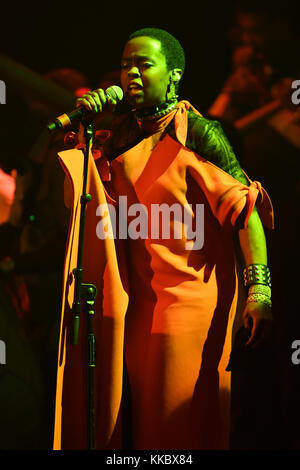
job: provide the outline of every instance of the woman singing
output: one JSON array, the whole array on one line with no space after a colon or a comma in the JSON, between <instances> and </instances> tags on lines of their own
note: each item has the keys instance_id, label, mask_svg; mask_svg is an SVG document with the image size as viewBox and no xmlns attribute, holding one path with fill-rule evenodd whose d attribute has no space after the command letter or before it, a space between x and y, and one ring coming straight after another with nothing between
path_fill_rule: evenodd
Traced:
<instances>
[{"instance_id":1,"label":"woman singing","mask_svg":"<svg viewBox=\"0 0 300 470\"><path fill-rule=\"evenodd\" d=\"M113 394L126 369L131 408L130 419L123 428L123 436L131 434L131 449L228 449L230 422L230 372L226 371L230 355L233 321L242 301L242 317L245 328L249 328L249 348L261 341L272 318L270 280L263 224L272 228L272 206L266 193L258 182L251 182L243 172L219 123L205 118L187 100L178 100L178 89L185 67L185 54L179 42L168 32L152 27L134 32L127 40L121 57L121 85L130 111L115 114L109 129L110 136L101 147L101 157L95 160L107 197L118 203L126 197L128 234L123 239L124 256L118 263L126 268L128 279L128 303L119 335L122 352L117 367L123 367L118 373L112 366L108 375L118 374L118 381L111 380L108 393L96 394L96 399L109 407L114 399L115 420L109 435L103 440L99 430L105 420L104 415L96 412L96 448L118 448L114 441L121 418L122 400ZM82 95L76 104L99 114L104 108L107 98L102 88ZM105 350L108 335L102 332L97 360L102 368L101 350ZM132 224L134 217L140 221L147 220L147 230ZM64 446L75 447L75 436ZM143 217L133 210L137 207L144 209ZM61 429L58 433L63 446L69 439L61 438ZM114 349L111 345L110 359L113 363ZM167 228L162 221L168 215L169 219ZM87 262L94 262L92 254ZM107 386L104 380L99 388ZM117 104L111 99L110 106ZM88 226L87 231L96 229Z\"/></svg>"}]
</instances>

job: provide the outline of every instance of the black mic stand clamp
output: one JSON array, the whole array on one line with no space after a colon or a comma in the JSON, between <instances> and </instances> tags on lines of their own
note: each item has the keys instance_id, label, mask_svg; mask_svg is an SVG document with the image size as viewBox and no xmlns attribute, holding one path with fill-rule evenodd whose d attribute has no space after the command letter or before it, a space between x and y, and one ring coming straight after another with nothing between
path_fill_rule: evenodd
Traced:
<instances>
[{"instance_id":1,"label":"black mic stand clamp","mask_svg":"<svg viewBox=\"0 0 300 470\"><path fill-rule=\"evenodd\" d=\"M91 199L91 195L86 193L88 170L89 152L93 134L92 124L83 119L82 123L84 127L85 147L84 158L83 181L82 193L80 201L81 202L80 221L78 247L77 265L73 272L75 282L74 289L74 298L72 307L73 321L73 333L72 344L77 345L78 341L80 314L81 310L87 314L87 385L88 427L88 447L90 450L94 449L95 408L94 405L94 375L96 363L96 344L93 330L94 304L97 293L96 285L82 282L83 276L82 260L83 256L83 248L85 224L86 206Z\"/></svg>"}]
</instances>

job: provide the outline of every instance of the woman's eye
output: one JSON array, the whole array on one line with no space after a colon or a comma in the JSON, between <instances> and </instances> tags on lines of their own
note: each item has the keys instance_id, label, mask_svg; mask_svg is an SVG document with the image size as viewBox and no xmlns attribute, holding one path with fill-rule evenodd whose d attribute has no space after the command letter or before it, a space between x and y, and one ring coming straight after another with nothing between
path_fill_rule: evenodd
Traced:
<instances>
[{"instance_id":1,"label":"woman's eye","mask_svg":"<svg viewBox=\"0 0 300 470\"><path fill-rule=\"evenodd\" d=\"M147 62L143 62L138 65L138 68L148 68L152 66L154 64ZM127 69L132 67L132 65L130 64L128 64L124 63L126 64L121 64L121 69Z\"/></svg>"}]
</instances>

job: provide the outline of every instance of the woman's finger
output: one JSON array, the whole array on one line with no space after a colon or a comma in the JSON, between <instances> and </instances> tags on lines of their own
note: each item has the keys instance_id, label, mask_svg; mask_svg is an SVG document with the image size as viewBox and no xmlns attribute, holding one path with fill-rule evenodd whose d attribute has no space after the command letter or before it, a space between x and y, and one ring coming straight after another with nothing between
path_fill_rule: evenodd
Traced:
<instances>
[{"instance_id":1,"label":"woman's finger","mask_svg":"<svg viewBox=\"0 0 300 470\"><path fill-rule=\"evenodd\" d=\"M76 107L82 106L87 109L91 111L98 112L102 112L104 106L107 100L103 89L99 89L91 91L90 91L85 94L79 98L76 102Z\"/></svg>"},{"instance_id":2,"label":"woman's finger","mask_svg":"<svg viewBox=\"0 0 300 470\"><path fill-rule=\"evenodd\" d=\"M96 104L92 98L92 97L85 95L85 97L82 97L76 101L76 107L83 107L88 110L93 111L96 105Z\"/></svg>"},{"instance_id":3,"label":"woman's finger","mask_svg":"<svg viewBox=\"0 0 300 470\"><path fill-rule=\"evenodd\" d=\"M102 105L101 100L97 91L91 92L91 95L90 95L94 102L94 106L93 108L94 112L101 112L102 110Z\"/></svg>"},{"instance_id":4,"label":"woman's finger","mask_svg":"<svg viewBox=\"0 0 300 470\"><path fill-rule=\"evenodd\" d=\"M257 340L258 332L258 323L256 319L254 317L252 324L251 332L250 336L248 340L245 344L247 346L253 345L256 340Z\"/></svg>"},{"instance_id":5,"label":"woman's finger","mask_svg":"<svg viewBox=\"0 0 300 470\"><path fill-rule=\"evenodd\" d=\"M103 89L101 88L100 88L96 90L96 92L99 98L100 104L101 102L99 112L102 112L105 105L107 101L107 98Z\"/></svg>"}]
</instances>

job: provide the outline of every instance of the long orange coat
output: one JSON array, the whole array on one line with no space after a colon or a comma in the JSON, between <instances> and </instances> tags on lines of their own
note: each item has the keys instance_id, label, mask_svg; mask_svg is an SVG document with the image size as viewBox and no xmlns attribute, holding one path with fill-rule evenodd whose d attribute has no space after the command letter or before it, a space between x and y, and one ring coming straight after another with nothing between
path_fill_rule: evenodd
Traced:
<instances>
[{"instance_id":1,"label":"long orange coat","mask_svg":"<svg viewBox=\"0 0 300 470\"><path fill-rule=\"evenodd\" d=\"M228 447L230 403L230 373L225 371L229 359L232 327L237 304L238 287L233 238L233 226L244 209L246 224L256 201L263 223L272 227L272 207L267 195L257 181L246 186L197 154L187 149L182 141L186 132L186 106L180 106L177 130L181 143L174 140L160 129L114 160L108 169L104 164L101 168L90 155L89 181L88 190L94 197L87 207L86 232L84 254L84 281L94 283L98 289L95 318L97 352L96 379L96 449L122 449L121 405L124 355L129 378L132 408L132 435L134 449L219 449ZM76 242L78 234L79 202L83 159L81 150L70 150L59 155L73 188L72 216L66 258L57 388L54 449L83 449L87 447L86 398L85 325L82 316L79 346L72 346L68 341L68 333L72 327L70 312L74 282L70 274L76 262ZM96 229L99 219L95 213L99 204L115 203L106 192L103 182L111 177L115 197L126 196L128 205L141 204L149 211L149 238L126 239L122 246L119 240L108 238L101 240L97 237ZM188 239L182 220L171 220L171 237L165 238L151 237L151 206L164 203L192 209L195 223L195 204L204 204L204 242L200 250L185 249Z\"/></svg>"}]
</instances>

